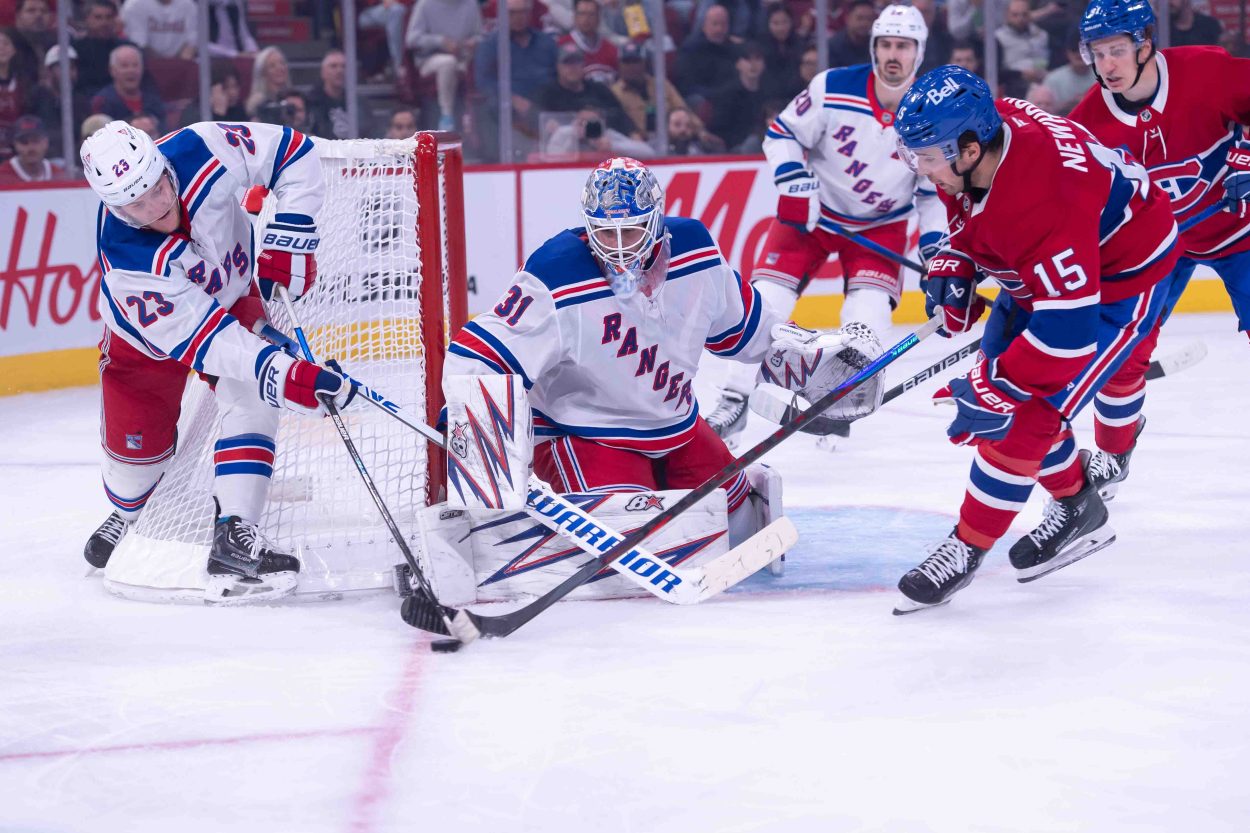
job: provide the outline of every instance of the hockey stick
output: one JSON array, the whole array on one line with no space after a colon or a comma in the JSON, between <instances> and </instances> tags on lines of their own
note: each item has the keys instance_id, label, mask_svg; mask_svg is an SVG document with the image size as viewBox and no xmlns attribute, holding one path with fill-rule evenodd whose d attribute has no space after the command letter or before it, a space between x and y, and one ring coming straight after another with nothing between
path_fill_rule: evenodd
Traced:
<instances>
[{"instance_id":1,"label":"hockey stick","mask_svg":"<svg viewBox=\"0 0 1250 833\"><path fill-rule=\"evenodd\" d=\"M448 616L440 605L430 583L417 562L372 479L359 452L351 438L337 406L329 395L320 398L328 413L382 518L419 585L421 591L438 611L448 632L457 634L461 644L470 642L478 636L473 629L461 627ZM277 286L276 290L279 298L283 304L305 358L315 363L315 359L285 287Z\"/></svg>"},{"instance_id":2,"label":"hockey stick","mask_svg":"<svg viewBox=\"0 0 1250 833\"><path fill-rule=\"evenodd\" d=\"M608 566L631 582L666 601L677 604L697 604L742 581L778 558L797 541L798 535L791 521L783 516L732 549L701 565L682 569L672 566L636 545ZM526 511L536 520L594 557L603 555L628 536L605 525L531 475L527 483ZM348 376L359 388L358 395L434 444L446 449L445 437L425 423L411 419L398 406L376 391Z\"/></svg>"},{"instance_id":3,"label":"hockey stick","mask_svg":"<svg viewBox=\"0 0 1250 833\"><path fill-rule=\"evenodd\" d=\"M650 536L796 432L809 420L848 395L862 383L878 373L940 328L941 318L934 318L892 347L852 377L815 402L811 408L791 422L781 426L773 433L665 511L655 516L608 552L592 560L551 590L519 609L496 616L478 615L465 610L454 610L454 620L472 625L479 635L490 638L499 638L508 636L597 574L600 569L626 554L636 545ZM419 621L427 624L437 620L427 612L417 608L419 601L415 596L404 602L405 619L416 626ZM435 650L455 650L454 640L440 640L432 646Z\"/></svg>"},{"instance_id":4,"label":"hockey stick","mask_svg":"<svg viewBox=\"0 0 1250 833\"><path fill-rule=\"evenodd\" d=\"M1178 228L1178 234L1182 234L1199 223L1205 220L1224 209L1221 202L1216 202L1193 217L1180 224Z\"/></svg>"},{"instance_id":5,"label":"hockey stick","mask_svg":"<svg viewBox=\"0 0 1250 833\"><path fill-rule=\"evenodd\" d=\"M1171 375L1186 369L1200 362L1207 354L1207 347L1203 341L1196 340L1177 351L1161 358L1152 360L1144 377L1148 381Z\"/></svg>"},{"instance_id":6,"label":"hockey stick","mask_svg":"<svg viewBox=\"0 0 1250 833\"><path fill-rule=\"evenodd\" d=\"M862 235L835 224L829 224L827 227L837 234L863 247L881 255L900 265L915 271L924 276L927 271L925 267ZM817 226L823 228L826 226Z\"/></svg>"}]
</instances>

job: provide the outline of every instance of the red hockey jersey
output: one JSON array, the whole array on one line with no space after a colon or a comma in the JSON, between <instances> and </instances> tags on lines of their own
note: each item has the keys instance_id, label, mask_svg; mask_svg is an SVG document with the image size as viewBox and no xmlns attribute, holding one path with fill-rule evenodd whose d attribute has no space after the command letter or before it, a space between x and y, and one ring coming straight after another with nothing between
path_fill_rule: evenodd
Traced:
<instances>
[{"instance_id":1,"label":"red hockey jersey","mask_svg":"<svg viewBox=\"0 0 1250 833\"><path fill-rule=\"evenodd\" d=\"M993 278L1025 309L1032 312L1027 328L999 358L999 369L1013 384L1043 397L1056 393L1076 377L1095 353L1099 305L1130 298L1162 280L1174 266L1177 230L1164 192L1152 185L1144 168L1122 152L1102 146L1079 125L1022 101L1005 98L996 104L1004 122L1005 139L1001 159L988 191L976 202L967 192L951 196L938 191L949 215L950 251L930 263L930 275L949 272L969 274L972 266Z\"/></svg>"},{"instance_id":2,"label":"red hockey jersey","mask_svg":"<svg viewBox=\"0 0 1250 833\"><path fill-rule=\"evenodd\" d=\"M1124 147L1148 168L1153 181L1169 194L1178 223L1196 215L1222 198L1227 153L1250 120L1250 59L1233 58L1219 47L1196 46L1164 49L1156 57L1160 78L1158 90L1152 103L1135 115L1121 109L1110 92L1095 84L1068 117L1083 124L1101 142L1109 147ZM1250 221L1221 211L1188 230L1182 238L1183 252L1192 257L1210 259L1250 249Z\"/></svg>"}]
</instances>

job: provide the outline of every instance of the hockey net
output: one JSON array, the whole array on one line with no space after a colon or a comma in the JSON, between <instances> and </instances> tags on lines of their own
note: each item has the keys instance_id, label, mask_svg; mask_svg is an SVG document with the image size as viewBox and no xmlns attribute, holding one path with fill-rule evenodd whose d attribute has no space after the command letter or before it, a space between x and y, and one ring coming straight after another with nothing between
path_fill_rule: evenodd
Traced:
<instances>
[{"instance_id":1,"label":"hockey net","mask_svg":"<svg viewBox=\"0 0 1250 833\"><path fill-rule=\"evenodd\" d=\"M441 368L449 334L465 322L467 304L460 144L442 134L420 134L409 140L318 141L327 194L319 221L318 278L312 291L296 303L296 310L317 360L337 359L346 371L397 403L405 412L433 424L441 407ZM403 560L330 420L283 412L281 417L272 487L260 528L267 539L302 558L300 593L323 595L390 587L392 567ZM155 584L186 584L185 570L204 570L213 525L213 448L221 427L216 399L198 377L189 384L183 399L177 456L139 518L112 556L106 578L131 585L134 575L151 575ZM444 462L440 451L376 408L360 402L342 416L391 514L419 559L417 512L439 498ZM267 305L272 324L290 335L294 328L277 302ZM270 196L256 222L260 228L275 209ZM184 570L184 578L166 572Z\"/></svg>"}]
</instances>

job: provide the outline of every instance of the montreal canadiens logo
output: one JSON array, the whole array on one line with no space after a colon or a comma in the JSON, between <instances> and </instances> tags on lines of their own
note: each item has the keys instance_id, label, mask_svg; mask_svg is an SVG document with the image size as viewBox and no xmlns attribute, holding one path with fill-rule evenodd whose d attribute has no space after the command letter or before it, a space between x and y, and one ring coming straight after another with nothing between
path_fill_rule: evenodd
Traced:
<instances>
[{"instance_id":1,"label":"montreal canadiens logo","mask_svg":"<svg viewBox=\"0 0 1250 833\"><path fill-rule=\"evenodd\" d=\"M1202 178L1202 164L1197 158L1191 158L1180 162L1160 165L1150 169L1151 180L1166 192L1171 200L1174 213L1186 211L1199 203L1210 187L1210 183Z\"/></svg>"}]
</instances>

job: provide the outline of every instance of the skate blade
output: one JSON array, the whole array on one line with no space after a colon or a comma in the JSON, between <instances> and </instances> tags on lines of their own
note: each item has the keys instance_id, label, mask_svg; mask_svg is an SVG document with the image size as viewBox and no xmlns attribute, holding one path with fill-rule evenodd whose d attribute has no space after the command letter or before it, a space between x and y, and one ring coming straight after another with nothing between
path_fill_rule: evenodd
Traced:
<instances>
[{"instance_id":1,"label":"skate blade","mask_svg":"<svg viewBox=\"0 0 1250 833\"><path fill-rule=\"evenodd\" d=\"M204 600L206 604L221 607L261 604L278 600L293 594L298 584L298 573L291 571L282 571L264 575L262 579L250 580L240 576L228 575L209 575L204 592Z\"/></svg>"},{"instance_id":2,"label":"skate blade","mask_svg":"<svg viewBox=\"0 0 1250 833\"><path fill-rule=\"evenodd\" d=\"M900 601L897 602L893 611L893 615L898 616L906 615L921 611L943 606L950 603L951 599L949 597L939 602L930 604L915 601L900 593L899 595Z\"/></svg>"},{"instance_id":3,"label":"skate blade","mask_svg":"<svg viewBox=\"0 0 1250 833\"><path fill-rule=\"evenodd\" d=\"M1017 569L1017 579L1019 583L1026 583L1036 580L1085 558L1108 546L1116 540L1116 535L1113 529L1105 526L1077 542L1074 546L1050 561L1026 569Z\"/></svg>"}]
</instances>

